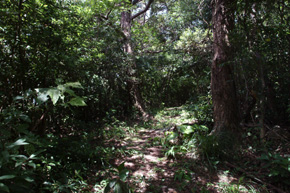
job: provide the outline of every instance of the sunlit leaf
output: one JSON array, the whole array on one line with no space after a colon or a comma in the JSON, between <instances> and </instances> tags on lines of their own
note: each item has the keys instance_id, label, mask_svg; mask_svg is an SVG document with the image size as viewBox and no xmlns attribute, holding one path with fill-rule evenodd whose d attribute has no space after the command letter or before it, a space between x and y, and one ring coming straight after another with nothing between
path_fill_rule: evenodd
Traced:
<instances>
[{"instance_id":1,"label":"sunlit leaf","mask_svg":"<svg viewBox=\"0 0 290 193\"><path fill-rule=\"evenodd\" d=\"M21 100L25 98L22 96L17 96L13 99L16 100Z\"/></svg>"},{"instance_id":2,"label":"sunlit leaf","mask_svg":"<svg viewBox=\"0 0 290 193\"><path fill-rule=\"evenodd\" d=\"M18 139L17 141L6 147L9 149L13 148L14 147L23 145L27 145L30 143L24 142L27 140L23 139Z\"/></svg>"},{"instance_id":3,"label":"sunlit leaf","mask_svg":"<svg viewBox=\"0 0 290 193\"><path fill-rule=\"evenodd\" d=\"M0 180L5 180L12 179L16 177L15 175L2 175L4 176L0 176Z\"/></svg>"},{"instance_id":4,"label":"sunlit leaf","mask_svg":"<svg viewBox=\"0 0 290 193\"><path fill-rule=\"evenodd\" d=\"M35 90L37 94L37 99L36 97L37 103L41 104L49 100L48 94L48 90L50 89L40 88L39 88L35 89Z\"/></svg>"},{"instance_id":5,"label":"sunlit leaf","mask_svg":"<svg viewBox=\"0 0 290 193\"><path fill-rule=\"evenodd\" d=\"M68 103L72 105L73 106L84 106L88 105L85 103L83 98L79 97L74 97L76 98L71 99Z\"/></svg>"},{"instance_id":6,"label":"sunlit leaf","mask_svg":"<svg viewBox=\"0 0 290 193\"><path fill-rule=\"evenodd\" d=\"M190 126L182 126L181 125L180 130L183 134L190 134L194 132L195 131L194 127Z\"/></svg>"},{"instance_id":7,"label":"sunlit leaf","mask_svg":"<svg viewBox=\"0 0 290 193\"><path fill-rule=\"evenodd\" d=\"M176 132L172 132L169 136L168 134L167 140L172 140L178 137L178 133Z\"/></svg>"},{"instance_id":8,"label":"sunlit leaf","mask_svg":"<svg viewBox=\"0 0 290 193\"><path fill-rule=\"evenodd\" d=\"M57 89L49 89L48 91L48 95L49 95L54 105L56 104L61 94L59 90Z\"/></svg>"},{"instance_id":9,"label":"sunlit leaf","mask_svg":"<svg viewBox=\"0 0 290 193\"><path fill-rule=\"evenodd\" d=\"M83 88L81 84L78 82L70 82L63 85L66 87L79 88Z\"/></svg>"}]
</instances>

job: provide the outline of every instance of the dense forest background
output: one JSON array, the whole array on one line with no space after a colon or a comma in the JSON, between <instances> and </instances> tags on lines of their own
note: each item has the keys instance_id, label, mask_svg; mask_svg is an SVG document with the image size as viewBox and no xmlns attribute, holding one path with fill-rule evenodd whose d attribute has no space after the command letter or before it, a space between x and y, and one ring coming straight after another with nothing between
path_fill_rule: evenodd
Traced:
<instances>
[{"instance_id":1,"label":"dense forest background","mask_svg":"<svg viewBox=\"0 0 290 193\"><path fill-rule=\"evenodd\" d=\"M0 0L0 155L0 192L171 192L157 187L165 181L172 185L175 192L287 192L289 188L290 166L289 148L290 130L290 2L285 0L159 0L42 0ZM132 170L123 162L115 162L139 153L123 145L121 141L138 138L143 130L163 132L150 138L152 147L162 147L163 156L178 168L171 178L156 178L154 182L144 178L144 188L140 187L141 182L133 179ZM226 175L235 176L236 181L220 184L211 177L221 171ZM161 170L169 171L168 166ZM201 180L205 175L210 177Z\"/></svg>"}]
</instances>

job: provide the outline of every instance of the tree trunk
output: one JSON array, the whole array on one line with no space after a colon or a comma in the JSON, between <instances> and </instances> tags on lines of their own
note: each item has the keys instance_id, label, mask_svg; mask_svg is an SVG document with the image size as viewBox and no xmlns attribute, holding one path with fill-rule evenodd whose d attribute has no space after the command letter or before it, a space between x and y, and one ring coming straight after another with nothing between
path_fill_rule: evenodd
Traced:
<instances>
[{"instance_id":1,"label":"tree trunk","mask_svg":"<svg viewBox=\"0 0 290 193\"><path fill-rule=\"evenodd\" d=\"M131 96L132 96L134 103L134 105L137 109L142 115L142 118L146 120L150 117L148 113L145 110L139 87L136 61L135 60L134 51L131 42L131 22L132 22L131 18L131 14L129 11L125 11L121 13L121 24L122 32L123 32L126 39L125 38L124 48L124 52L128 54L128 61L127 72L128 76L127 83L129 87L129 91Z\"/></svg>"},{"instance_id":2,"label":"tree trunk","mask_svg":"<svg viewBox=\"0 0 290 193\"><path fill-rule=\"evenodd\" d=\"M240 118L237 101L236 92L232 67L232 56L229 35L230 32L233 27L234 21L233 12L234 14L234 1L222 0L214 0L213 11L212 15L213 17L213 40L214 42L213 47L214 55L212 63L211 72L211 86L212 96L214 111L214 128L213 133L228 132L232 133L238 136L240 129Z\"/></svg>"}]
</instances>

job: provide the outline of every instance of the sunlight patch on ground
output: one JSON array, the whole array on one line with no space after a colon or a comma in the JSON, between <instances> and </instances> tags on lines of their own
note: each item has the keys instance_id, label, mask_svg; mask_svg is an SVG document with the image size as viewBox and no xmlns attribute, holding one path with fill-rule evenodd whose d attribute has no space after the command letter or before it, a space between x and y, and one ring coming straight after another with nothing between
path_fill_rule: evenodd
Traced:
<instances>
[{"instance_id":1,"label":"sunlight patch on ground","mask_svg":"<svg viewBox=\"0 0 290 193\"><path fill-rule=\"evenodd\" d=\"M188 124L188 123L192 124L197 122L197 120L194 116L193 113L187 110L186 111L184 106L180 106L182 107L172 108L168 108L161 111L155 116L155 119L159 121L162 124L168 125L173 124L177 125Z\"/></svg>"},{"instance_id":2,"label":"sunlight patch on ground","mask_svg":"<svg viewBox=\"0 0 290 193\"><path fill-rule=\"evenodd\" d=\"M232 182L235 178L223 172L222 174L220 171L218 175L217 173L218 178L219 178L218 182L221 183L228 183Z\"/></svg>"}]
</instances>

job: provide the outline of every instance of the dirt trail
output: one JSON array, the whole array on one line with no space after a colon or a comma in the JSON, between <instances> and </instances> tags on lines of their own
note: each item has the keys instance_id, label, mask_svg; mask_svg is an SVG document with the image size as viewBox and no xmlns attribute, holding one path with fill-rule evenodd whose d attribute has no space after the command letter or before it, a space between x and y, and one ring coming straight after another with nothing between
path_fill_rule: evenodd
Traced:
<instances>
[{"instance_id":1,"label":"dirt trail","mask_svg":"<svg viewBox=\"0 0 290 193\"><path fill-rule=\"evenodd\" d=\"M164 155L164 150L162 146L156 142L164 137L164 130L143 130L138 131L134 137L130 136L124 139L120 144L127 149L136 151L133 156L124 156L114 161L118 165L125 161L125 167L130 170L130 179L129 181L130 185L133 185L136 192L164 192L168 193L181 192L176 189L178 183L174 179L174 173L177 168L173 166L174 161L166 159ZM188 191L181 191L186 192Z\"/></svg>"}]
</instances>

